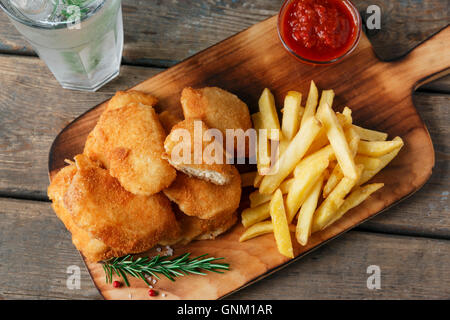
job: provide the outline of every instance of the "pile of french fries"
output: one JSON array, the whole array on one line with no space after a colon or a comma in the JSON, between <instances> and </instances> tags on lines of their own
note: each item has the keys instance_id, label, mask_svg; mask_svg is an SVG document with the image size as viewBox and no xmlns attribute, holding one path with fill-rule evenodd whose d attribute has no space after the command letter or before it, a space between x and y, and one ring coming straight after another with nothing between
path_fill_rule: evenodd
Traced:
<instances>
[{"instance_id":1,"label":"pile of french fries","mask_svg":"<svg viewBox=\"0 0 450 320\"><path fill-rule=\"evenodd\" d=\"M263 129L258 135L256 148L257 162L257 173L243 175L243 185L253 185L257 190L250 194L250 207L242 211L242 223L246 229L239 240L242 242L273 231L279 253L293 259L294 255L290 232L295 232L295 237L300 245L306 245L312 233L325 229L338 220L347 212L361 203L383 186L383 183L365 184L396 157L403 145L403 140L399 136L390 141L386 141L388 134L363 128L353 124L351 108L345 107L342 112L334 112L332 108L334 96L334 90L323 90L319 102L319 91L312 80L305 107L301 106L302 94L294 91L289 91L285 97L281 127L279 121L274 98L268 89L264 90L259 100L259 111L251 116L256 130ZM278 157L271 156L271 146L276 141Z\"/></svg>"}]
</instances>

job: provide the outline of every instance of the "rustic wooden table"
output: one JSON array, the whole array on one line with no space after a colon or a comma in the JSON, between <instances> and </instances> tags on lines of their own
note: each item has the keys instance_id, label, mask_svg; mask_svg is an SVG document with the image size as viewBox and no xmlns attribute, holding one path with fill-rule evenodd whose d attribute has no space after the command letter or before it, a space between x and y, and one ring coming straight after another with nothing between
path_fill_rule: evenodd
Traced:
<instances>
[{"instance_id":1,"label":"rustic wooden table","mask_svg":"<svg viewBox=\"0 0 450 320\"><path fill-rule=\"evenodd\" d=\"M59 131L81 113L110 97L115 91L125 89L145 79L211 45L277 13L282 1L266 0L251 1L231 0L141 1L123 0L125 39L121 76L95 93L84 93L62 89L28 43L17 32L4 13L0 14L0 299L97 299L101 298L93 284L79 254L71 243L70 236L51 209L45 192L48 184L47 159L50 145ZM231 296L235 299L324 299L431 298L450 299L450 191L449 178L450 140L450 75L418 89L414 96L414 103L428 127L435 147L436 163L431 179L420 191L402 203L321 248L298 262ZM400 57L426 38L450 23L449 0L354 0L363 16L370 4L377 4L382 10L382 30L367 32L378 56L386 61ZM81 290L69 290L66 285L68 267L73 265L81 267ZM381 271L381 290L367 289L367 268L371 265L378 265ZM449 54L450 49L435 55Z\"/></svg>"}]
</instances>

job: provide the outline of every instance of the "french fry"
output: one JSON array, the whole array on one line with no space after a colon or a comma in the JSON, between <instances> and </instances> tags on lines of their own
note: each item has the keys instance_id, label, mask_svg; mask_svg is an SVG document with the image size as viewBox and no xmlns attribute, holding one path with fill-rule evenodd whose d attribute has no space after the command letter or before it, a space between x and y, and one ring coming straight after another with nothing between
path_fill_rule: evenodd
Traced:
<instances>
[{"instance_id":1,"label":"french fry","mask_svg":"<svg viewBox=\"0 0 450 320\"><path fill-rule=\"evenodd\" d=\"M258 102L262 120L263 128L268 130L268 135L271 140L276 140L276 136L272 137L272 129L280 130L280 126L274 98L272 94L269 89L265 88L262 93Z\"/></svg>"},{"instance_id":2,"label":"french fry","mask_svg":"<svg viewBox=\"0 0 450 320\"><path fill-rule=\"evenodd\" d=\"M301 120L301 127L305 122L306 120L310 118L315 116L317 106L318 102L318 90L314 82L315 81L311 81L310 86L310 88L307 100L305 107L305 110Z\"/></svg>"},{"instance_id":3,"label":"french fry","mask_svg":"<svg viewBox=\"0 0 450 320\"><path fill-rule=\"evenodd\" d=\"M299 111L299 121L300 123L302 119L305 111L305 108L302 106L300 106Z\"/></svg>"},{"instance_id":4,"label":"french fry","mask_svg":"<svg viewBox=\"0 0 450 320\"><path fill-rule=\"evenodd\" d=\"M324 147L330 143L326 134L326 130L322 127L318 134L314 140L310 147L305 155L306 156L308 156L316 152Z\"/></svg>"},{"instance_id":5,"label":"french fry","mask_svg":"<svg viewBox=\"0 0 450 320\"><path fill-rule=\"evenodd\" d=\"M310 147L305 155L306 156L307 156L319 150L325 146L329 144L329 142L326 131L324 127L322 127L322 128ZM348 128L352 123L352 119L343 115L344 114L336 113L339 122L343 128Z\"/></svg>"},{"instance_id":6,"label":"french fry","mask_svg":"<svg viewBox=\"0 0 450 320\"><path fill-rule=\"evenodd\" d=\"M353 127L361 137L361 140L370 141L384 141L387 139L388 135L387 133L366 129L356 125L353 125Z\"/></svg>"},{"instance_id":7,"label":"french fry","mask_svg":"<svg viewBox=\"0 0 450 320\"><path fill-rule=\"evenodd\" d=\"M263 179L260 186L260 193L270 194L274 192L285 178L291 173L303 157L320 130L321 126L318 120L314 116L305 122L304 126L302 126L285 151L280 157L278 161L272 167L269 173Z\"/></svg>"},{"instance_id":8,"label":"french fry","mask_svg":"<svg viewBox=\"0 0 450 320\"><path fill-rule=\"evenodd\" d=\"M243 242L262 235L264 234L271 233L273 232L274 228L271 220L269 220L265 221L259 222L251 226L247 229L244 232L241 236L239 240L241 242ZM291 232L295 232L295 226L293 225L289 225L289 231Z\"/></svg>"},{"instance_id":9,"label":"french fry","mask_svg":"<svg viewBox=\"0 0 450 320\"><path fill-rule=\"evenodd\" d=\"M257 140L256 147L256 156L258 173L263 175L270 169L269 143L266 129L261 131L259 130L263 128L262 115L260 111L251 115L252 119L253 125L256 131ZM262 132L262 135L259 133ZM256 185L253 186L257 187Z\"/></svg>"},{"instance_id":10,"label":"french fry","mask_svg":"<svg viewBox=\"0 0 450 320\"><path fill-rule=\"evenodd\" d=\"M352 124L352 117L348 113L344 114L342 113L336 112L336 116L339 122L344 129L345 129L351 126Z\"/></svg>"},{"instance_id":11,"label":"french fry","mask_svg":"<svg viewBox=\"0 0 450 320\"><path fill-rule=\"evenodd\" d=\"M345 106L342 112L342 115L347 118L347 122L348 120L350 124L353 122L352 115L352 110L346 106Z\"/></svg>"},{"instance_id":12,"label":"french fry","mask_svg":"<svg viewBox=\"0 0 450 320\"><path fill-rule=\"evenodd\" d=\"M362 185L368 181L384 168L395 158L401 149L403 145L403 140L399 137L397 137L392 140L400 142L400 147L383 156L379 158L380 162L379 166L375 169L371 170L365 169L362 174L361 177L358 182L358 185Z\"/></svg>"},{"instance_id":13,"label":"french fry","mask_svg":"<svg viewBox=\"0 0 450 320\"><path fill-rule=\"evenodd\" d=\"M338 164L336 163L338 162L334 160L336 159L332 159L331 161L330 159L330 163L328 168L327 168L330 172L330 174L333 169L334 171L334 169ZM330 145L331 151L332 149Z\"/></svg>"},{"instance_id":14,"label":"french fry","mask_svg":"<svg viewBox=\"0 0 450 320\"><path fill-rule=\"evenodd\" d=\"M323 173L330 163L328 158L317 159L317 161L310 161L307 157L305 160L301 161L295 170L297 171L294 175L294 181L288 193L286 200L286 205L287 219L289 223L292 221L316 182Z\"/></svg>"},{"instance_id":15,"label":"french fry","mask_svg":"<svg viewBox=\"0 0 450 320\"><path fill-rule=\"evenodd\" d=\"M357 174L356 165L353 158L353 155L347 142L343 129L338 120L334 112L328 103L325 103L321 105L320 104L317 114L318 117L324 126L327 133L327 136L334 151L339 164L344 175L345 176L351 179L356 180L358 176Z\"/></svg>"},{"instance_id":16,"label":"french fry","mask_svg":"<svg viewBox=\"0 0 450 320\"><path fill-rule=\"evenodd\" d=\"M395 158L404 144L399 136L388 142L386 133L367 129L353 124L352 110L346 106L341 112L334 112L332 108L334 97L334 90L323 90L319 101L318 90L312 80L305 108L301 107L301 92L289 91L285 98L281 130L273 96L268 89L264 90L259 101L260 112L252 115L255 129L268 129L267 137L261 137L268 144L257 145L258 161L258 168L263 167L269 170L242 174L242 186L252 185L259 189L250 194L250 207L242 212L242 224L247 228L240 238L241 242L273 231L279 253L293 259L293 249L289 231L294 232L299 244L306 245L312 233L322 230L337 221L347 212L360 204L382 187L382 182L361 186L373 177ZM297 226L291 224L298 213ZM324 199L320 204L319 198L322 191ZM266 158L272 148L270 162ZM274 157L274 149L279 157ZM278 142L275 149L274 141Z\"/></svg>"},{"instance_id":17,"label":"french fry","mask_svg":"<svg viewBox=\"0 0 450 320\"><path fill-rule=\"evenodd\" d=\"M271 156L269 146L268 131L266 130L259 130L257 133L258 148L257 151L257 166L258 172L259 174L264 175L269 171L271 162Z\"/></svg>"},{"instance_id":18,"label":"french fry","mask_svg":"<svg viewBox=\"0 0 450 320\"><path fill-rule=\"evenodd\" d=\"M279 150L279 155L280 157L282 153L283 154L289 145L290 143L290 141L283 137L279 142L278 146Z\"/></svg>"},{"instance_id":19,"label":"french fry","mask_svg":"<svg viewBox=\"0 0 450 320\"><path fill-rule=\"evenodd\" d=\"M298 176L302 174L306 164L320 161L322 159L328 159L328 161L332 161L335 160L335 156L334 151L330 145L328 145L301 160L301 162L304 162L302 166L297 165L294 170L294 176Z\"/></svg>"},{"instance_id":20,"label":"french fry","mask_svg":"<svg viewBox=\"0 0 450 320\"><path fill-rule=\"evenodd\" d=\"M299 244L306 245L311 233L311 227L314 213L317 207L318 200L323 183L324 179L323 174L315 183L303 204L300 210L297 223L296 230L296 238Z\"/></svg>"},{"instance_id":21,"label":"french fry","mask_svg":"<svg viewBox=\"0 0 450 320\"><path fill-rule=\"evenodd\" d=\"M323 90L319 104L319 106L317 110L316 115L318 115L319 109L320 109L324 107L324 105L328 105L330 108L332 107L335 94L333 90Z\"/></svg>"},{"instance_id":22,"label":"french fry","mask_svg":"<svg viewBox=\"0 0 450 320\"><path fill-rule=\"evenodd\" d=\"M347 128L344 133L350 149L353 155L354 158L357 153L360 140L360 136L351 126Z\"/></svg>"},{"instance_id":23,"label":"french fry","mask_svg":"<svg viewBox=\"0 0 450 320\"><path fill-rule=\"evenodd\" d=\"M262 117L261 112L256 112L251 115L252 120L254 129L257 131L260 129L263 129Z\"/></svg>"},{"instance_id":24,"label":"french fry","mask_svg":"<svg viewBox=\"0 0 450 320\"><path fill-rule=\"evenodd\" d=\"M246 187L253 186L253 184L257 174L257 172L249 172L241 174L241 187Z\"/></svg>"},{"instance_id":25,"label":"french fry","mask_svg":"<svg viewBox=\"0 0 450 320\"><path fill-rule=\"evenodd\" d=\"M312 233L323 229L329 222L332 218L334 214L339 208L343 203L346 196L352 189L356 185L358 178L354 179L344 176L337 186L333 190L329 195L322 203L315 213L312 228ZM357 171L357 178L363 170L363 166L358 164Z\"/></svg>"},{"instance_id":26,"label":"french fry","mask_svg":"<svg viewBox=\"0 0 450 320\"><path fill-rule=\"evenodd\" d=\"M327 181L324 187L323 192L323 198L327 197L343 177L344 175L338 163L334 168ZM349 145L349 147L354 157L357 151L359 142L360 142L360 138L357 132L350 125L345 131L345 136ZM346 112L349 108L345 107L344 112L348 113L346 115L351 117L351 112Z\"/></svg>"},{"instance_id":27,"label":"french fry","mask_svg":"<svg viewBox=\"0 0 450 320\"><path fill-rule=\"evenodd\" d=\"M264 220L270 217L270 211L269 213L270 207L269 208L270 202L268 202L253 208L248 208L242 211L241 218L243 226L247 228L252 225L256 223Z\"/></svg>"},{"instance_id":28,"label":"french fry","mask_svg":"<svg viewBox=\"0 0 450 320\"><path fill-rule=\"evenodd\" d=\"M366 171L367 170L372 170L376 169L380 165L381 161L379 158L375 158L362 155L356 155L355 158L355 163L358 164L363 164Z\"/></svg>"},{"instance_id":29,"label":"french fry","mask_svg":"<svg viewBox=\"0 0 450 320\"><path fill-rule=\"evenodd\" d=\"M304 107L300 106L299 112L300 122L301 120L301 119L303 116L305 109ZM283 114L284 112L284 108L280 109L281 113Z\"/></svg>"},{"instance_id":30,"label":"french fry","mask_svg":"<svg viewBox=\"0 0 450 320\"><path fill-rule=\"evenodd\" d=\"M264 176L259 174L258 172L253 183L253 185L255 188L259 188L260 185Z\"/></svg>"},{"instance_id":31,"label":"french fry","mask_svg":"<svg viewBox=\"0 0 450 320\"><path fill-rule=\"evenodd\" d=\"M254 208L260 205L265 203L270 202L271 199L273 195L271 194L262 194L257 190L256 190L249 195L250 203L250 208Z\"/></svg>"},{"instance_id":32,"label":"french fry","mask_svg":"<svg viewBox=\"0 0 450 320\"><path fill-rule=\"evenodd\" d=\"M344 202L334 215L329 222L324 228L326 228L341 218L347 212L351 209L357 206L367 199L371 195L385 185L382 183L375 183L355 188L345 200Z\"/></svg>"},{"instance_id":33,"label":"french fry","mask_svg":"<svg viewBox=\"0 0 450 320\"><path fill-rule=\"evenodd\" d=\"M270 214L273 226L274 233L275 239L279 252L285 256L290 258L294 258L293 250L289 228L288 222L286 218L286 213L284 207L284 203L282 194L281 190L277 189L274 194L270 203Z\"/></svg>"},{"instance_id":34,"label":"french fry","mask_svg":"<svg viewBox=\"0 0 450 320\"><path fill-rule=\"evenodd\" d=\"M324 177L324 181L327 181L331 173L330 174L330 169L328 168L324 171L323 175Z\"/></svg>"},{"instance_id":35,"label":"french fry","mask_svg":"<svg viewBox=\"0 0 450 320\"><path fill-rule=\"evenodd\" d=\"M374 157L380 157L402 146L403 142L396 140L391 141L361 141L358 146L358 154Z\"/></svg>"},{"instance_id":36,"label":"french fry","mask_svg":"<svg viewBox=\"0 0 450 320\"><path fill-rule=\"evenodd\" d=\"M330 175L323 189L323 198L329 197L328 196L336 186L342 179L344 176L341 169L339 165L336 165Z\"/></svg>"},{"instance_id":37,"label":"french fry","mask_svg":"<svg viewBox=\"0 0 450 320\"><path fill-rule=\"evenodd\" d=\"M270 201L273 195L271 194L262 194L257 190L256 190L249 195L250 203L250 208L253 208L262 204ZM285 180L280 186L280 190L281 190L283 194L287 194L292 185L294 181L293 177L292 179Z\"/></svg>"},{"instance_id":38,"label":"french fry","mask_svg":"<svg viewBox=\"0 0 450 320\"><path fill-rule=\"evenodd\" d=\"M302 97L301 93L294 91L289 91L286 96L284 101L284 105L282 121L282 133L284 138L288 140L292 139L298 131L300 124L301 101Z\"/></svg>"}]
</instances>

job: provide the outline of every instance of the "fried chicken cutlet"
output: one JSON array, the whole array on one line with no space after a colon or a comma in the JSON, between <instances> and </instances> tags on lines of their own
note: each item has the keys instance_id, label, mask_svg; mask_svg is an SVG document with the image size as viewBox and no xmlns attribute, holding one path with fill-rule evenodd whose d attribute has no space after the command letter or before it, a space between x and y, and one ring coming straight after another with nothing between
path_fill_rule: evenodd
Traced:
<instances>
[{"instance_id":1,"label":"fried chicken cutlet","mask_svg":"<svg viewBox=\"0 0 450 320\"><path fill-rule=\"evenodd\" d=\"M149 94L143 92L131 90L129 91L119 91L112 97L108 103L106 110L111 110L121 108L131 103L141 103L148 106L155 106L158 102L157 98Z\"/></svg>"},{"instance_id":2,"label":"fried chicken cutlet","mask_svg":"<svg viewBox=\"0 0 450 320\"><path fill-rule=\"evenodd\" d=\"M52 207L60 220L61 220L72 235L72 241L76 248L81 251L88 261L94 262L108 259L115 256L120 256L124 254L109 247L99 239L92 238L90 234L75 224L69 211L64 207L63 198L68 189L77 170L75 164L70 165L65 167L58 172L52 181L48 189L48 195L52 202Z\"/></svg>"},{"instance_id":3,"label":"fried chicken cutlet","mask_svg":"<svg viewBox=\"0 0 450 320\"><path fill-rule=\"evenodd\" d=\"M88 136L83 153L95 161L100 161L113 177L117 178L122 186L129 192L139 195L151 195L157 193L171 184L175 178L176 171L162 156L164 149L164 141L166 134L154 109L150 106L134 102L120 108L105 111L100 118L96 126Z\"/></svg>"},{"instance_id":4,"label":"fried chicken cutlet","mask_svg":"<svg viewBox=\"0 0 450 320\"><path fill-rule=\"evenodd\" d=\"M93 238L101 240L106 245L124 254L141 252L149 249L163 239L168 238L175 238L179 229L169 201L164 195L160 193L149 196L135 195L125 190L116 179L109 175L108 171L99 167L82 154L75 157L77 170L63 198L64 207L70 212L74 223L80 228L89 233Z\"/></svg>"},{"instance_id":5,"label":"fried chicken cutlet","mask_svg":"<svg viewBox=\"0 0 450 320\"><path fill-rule=\"evenodd\" d=\"M237 210L240 202L241 192L241 182L239 173L236 168L232 167L233 176L230 182L225 185L217 185L210 182L189 176L181 172L177 172L177 177L172 185L169 188L162 190L169 199L177 204L179 208L184 214L202 219L210 219L233 212Z\"/></svg>"},{"instance_id":6,"label":"fried chicken cutlet","mask_svg":"<svg viewBox=\"0 0 450 320\"><path fill-rule=\"evenodd\" d=\"M75 156L76 164L72 164L60 170L53 179L48 189L48 194L57 215L72 234L72 241L89 261L94 262L131 253L138 253L149 249L161 241L172 241L179 238L179 226L171 209L169 200L161 193L149 197L145 196L136 196L123 189L115 178L111 177L106 170L99 167L83 155Z\"/></svg>"},{"instance_id":7,"label":"fried chicken cutlet","mask_svg":"<svg viewBox=\"0 0 450 320\"><path fill-rule=\"evenodd\" d=\"M224 185L230 182L234 175L234 166L226 163L225 151L221 142L216 141L215 137L209 134L208 127L200 120L188 119L175 124L166 139L164 143L165 152L163 156L168 162L178 170L190 176L196 177L219 185ZM195 153L198 149L198 160Z\"/></svg>"},{"instance_id":8,"label":"fried chicken cutlet","mask_svg":"<svg viewBox=\"0 0 450 320\"><path fill-rule=\"evenodd\" d=\"M207 87L199 89L195 89L188 87L183 89L181 96L181 103L185 119L199 119L205 122L208 127L220 129L225 139L226 135L226 129L242 129L244 132L252 127L252 124L249 111L248 106L235 95L227 91L217 87ZM234 143L234 149L237 150L238 146L237 140L246 138L241 136L237 131L235 131L236 137ZM244 152L248 156L248 147L245 147ZM226 150L231 153L232 150Z\"/></svg>"},{"instance_id":9,"label":"fried chicken cutlet","mask_svg":"<svg viewBox=\"0 0 450 320\"><path fill-rule=\"evenodd\" d=\"M158 114L159 119L161 123L167 134L169 134L173 126L182 121L183 120L179 118L168 111L167 110Z\"/></svg>"},{"instance_id":10,"label":"fried chicken cutlet","mask_svg":"<svg viewBox=\"0 0 450 320\"><path fill-rule=\"evenodd\" d=\"M183 213L177 208L173 208L177 220L180 226L180 235L177 239L159 242L162 245L171 245L178 244L185 245L194 240L214 240L216 237L230 229L237 221L237 211L226 213L210 219L200 219L196 217L187 215Z\"/></svg>"}]
</instances>

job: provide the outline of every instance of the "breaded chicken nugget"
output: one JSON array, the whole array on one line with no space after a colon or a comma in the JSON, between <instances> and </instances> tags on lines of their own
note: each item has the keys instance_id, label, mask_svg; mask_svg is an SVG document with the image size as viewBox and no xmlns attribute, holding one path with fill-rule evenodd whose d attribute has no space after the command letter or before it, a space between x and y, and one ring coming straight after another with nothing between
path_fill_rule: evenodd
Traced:
<instances>
[{"instance_id":1,"label":"breaded chicken nugget","mask_svg":"<svg viewBox=\"0 0 450 320\"><path fill-rule=\"evenodd\" d=\"M129 91L119 91L112 97L107 106L107 110L111 110L121 108L131 103L141 103L148 106L155 106L158 102L157 98L149 94L143 92L131 90Z\"/></svg>"},{"instance_id":2,"label":"breaded chicken nugget","mask_svg":"<svg viewBox=\"0 0 450 320\"><path fill-rule=\"evenodd\" d=\"M63 168L57 173L48 189L48 195L52 202L52 207L59 219L63 222L65 226L72 234L72 241L76 248L85 256L88 261L95 262L108 259L115 256L120 256L126 253L122 252L119 252L109 247L99 240L91 237L89 233L80 228L74 223L70 212L64 207L63 198L68 189L73 177L77 171L76 166L73 164Z\"/></svg>"},{"instance_id":3,"label":"breaded chicken nugget","mask_svg":"<svg viewBox=\"0 0 450 320\"><path fill-rule=\"evenodd\" d=\"M140 103L132 103L121 108L104 112L93 131L89 135L85 145L84 154L93 160L100 161L104 167L108 169L112 176L117 178L122 186L130 192L139 195L152 195L169 186L175 178L176 172L162 156L164 149L164 141L166 134L154 109Z\"/></svg>"},{"instance_id":4,"label":"breaded chicken nugget","mask_svg":"<svg viewBox=\"0 0 450 320\"><path fill-rule=\"evenodd\" d=\"M240 176L237 170L233 166L233 177L229 183L223 186L214 184L206 181L189 176L179 171L177 177L173 184L168 188L163 190L167 197L178 205L181 211L187 215L197 217L201 219L209 219L236 211L239 205L241 194L241 185Z\"/></svg>"},{"instance_id":5,"label":"breaded chicken nugget","mask_svg":"<svg viewBox=\"0 0 450 320\"><path fill-rule=\"evenodd\" d=\"M169 245L178 244L185 245L194 240L205 240L214 239L221 234L225 232L233 226L237 221L237 212L226 213L217 217L210 219L200 219L196 217L186 215L179 210L179 208L174 208L174 211L181 230L180 235L177 239L173 239L169 241L163 241L159 243L162 245Z\"/></svg>"},{"instance_id":6,"label":"breaded chicken nugget","mask_svg":"<svg viewBox=\"0 0 450 320\"><path fill-rule=\"evenodd\" d=\"M183 120L179 118L168 111L164 111L158 114L161 123L167 134L170 133L171 130L173 126L182 121Z\"/></svg>"},{"instance_id":7,"label":"breaded chicken nugget","mask_svg":"<svg viewBox=\"0 0 450 320\"><path fill-rule=\"evenodd\" d=\"M224 185L230 182L234 174L234 167L230 164L226 164L225 151L221 143L217 141L214 137L209 135L207 126L200 120L189 119L180 122L174 126L164 142L165 153L162 158L167 159L172 166L190 176L196 177L219 185ZM196 151L198 155L197 160L195 155Z\"/></svg>"},{"instance_id":8,"label":"breaded chicken nugget","mask_svg":"<svg viewBox=\"0 0 450 320\"><path fill-rule=\"evenodd\" d=\"M206 228L204 228L203 232L194 239L197 240L213 240L218 236L225 232L235 225L238 219L236 211L232 213L227 215L226 215L224 219L211 219L207 220ZM202 226L205 223L200 222ZM198 218L195 219L199 220ZM204 221L206 220L201 220Z\"/></svg>"},{"instance_id":9,"label":"breaded chicken nugget","mask_svg":"<svg viewBox=\"0 0 450 320\"><path fill-rule=\"evenodd\" d=\"M245 132L247 129L252 128L252 124L249 112L248 106L235 95L220 88L216 87L207 87L200 89L195 89L188 87L183 89L181 96L181 102L185 119L199 119L204 121L208 127L219 129L226 138L226 129L241 129ZM234 144L236 151L238 146L237 142L238 138L236 138ZM236 133L236 137L240 137L242 135ZM248 148L244 151L248 154ZM245 139L244 135L241 139Z\"/></svg>"},{"instance_id":10,"label":"breaded chicken nugget","mask_svg":"<svg viewBox=\"0 0 450 320\"><path fill-rule=\"evenodd\" d=\"M94 238L98 239L108 246L118 251L126 253L138 253L149 249L166 237L175 238L179 229L169 201L163 194L157 194L150 196L135 195L122 188L118 180L110 176L107 170L98 167L82 154L75 157L77 170L66 193L64 194L63 201L65 208L71 213L73 221L78 227L86 231Z\"/></svg>"}]
</instances>

